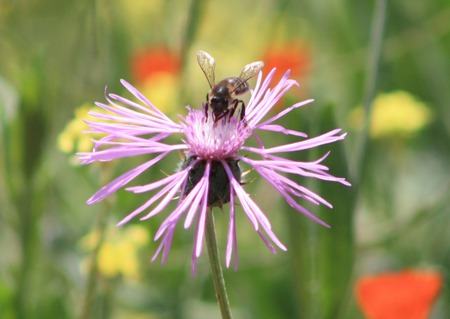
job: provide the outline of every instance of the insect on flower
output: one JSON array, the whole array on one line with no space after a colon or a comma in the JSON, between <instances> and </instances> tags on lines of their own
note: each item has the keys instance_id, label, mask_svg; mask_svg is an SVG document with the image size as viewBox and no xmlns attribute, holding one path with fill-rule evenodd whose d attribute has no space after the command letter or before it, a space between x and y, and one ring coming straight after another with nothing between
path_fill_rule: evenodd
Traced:
<instances>
[{"instance_id":1,"label":"insect on flower","mask_svg":"<svg viewBox=\"0 0 450 319\"><path fill-rule=\"evenodd\" d=\"M222 118L229 114L231 119L239 104L241 104L240 120L243 120L245 115L245 105L243 101L236 98L236 96L243 94L249 91L249 85L247 81L252 78L263 68L264 64L262 61L252 62L244 67L239 77L228 77L215 84L215 62L214 58L204 51L198 51L197 56L197 60L210 85L210 90L206 97L207 103L205 111L205 116L208 116L208 108L211 108L215 124L220 118Z\"/></svg>"},{"instance_id":2,"label":"insect on flower","mask_svg":"<svg viewBox=\"0 0 450 319\"><path fill-rule=\"evenodd\" d=\"M195 273L196 263L202 252L207 218L211 218L212 208L228 206L229 220L226 251L226 262L227 268L233 258L237 269L237 242L236 217L239 209L249 219L252 228L261 238L270 251L276 254L276 248L287 250L273 230L269 218L246 191L241 164L247 166L285 200L291 207L319 224L329 226L305 208L297 201L304 200L317 205L321 204L332 207L325 199L297 182L301 178L310 178L350 185L345 179L331 175L323 162L330 152L310 162L284 158L282 154L292 154L343 140L346 134L337 129L310 138L304 133L276 124L277 120L314 100L310 99L293 104L276 115L269 116L270 111L289 89L298 84L295 80L289 79L289 71L272 86L275 68L264 79L261 71L246 107L236 96L250 90L246 81L262 68L262 62L255 62L245 66L240 77L224 79L216 85L214 79L214 60L206 53L201 50L197 57L211 87L207 102L202 110L187 107L187 115L181 117L181 121L173 121L130 84L123 80L122 84L139 102L106 91L105 96L108 103L95 103L105 112L89 112L95 119L87 122L92 129L88 133L101 133L101 139L94 140L95 146L92 151L78 154L83 164L111 161L123 158L144 156L143 163L123 174L101 188L88 200L88 204L99 202L122 188L133 193L148 193L148 199L120 221L117 226L123 225L142 214L139 220L147 220L159 214L167 215L154 236L161 241L152 260L161 254L163 263L167 259L175 231L181 222L185 228L195 227L192 257L192 269ZM143 185L128 186L134 180L171 153L183 152L184 158L177 170L167 175L162 174L158 178L156 170L148 176L154 177ZM276 136L290 135L297 141L272 147L267 147L259 136L259 132L268 132ZM255 139L257 143L249 144L248 139ZM240 115L236 110L240 104L241 110Z\"/></svg>"}]
</instances>

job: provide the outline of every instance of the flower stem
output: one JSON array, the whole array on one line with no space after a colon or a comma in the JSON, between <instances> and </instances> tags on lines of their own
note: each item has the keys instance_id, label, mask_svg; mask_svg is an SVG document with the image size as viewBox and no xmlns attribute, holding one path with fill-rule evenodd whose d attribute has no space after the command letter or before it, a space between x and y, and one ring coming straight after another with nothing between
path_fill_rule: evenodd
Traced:
<instances>
[{"instance_id":1,"label":"flower stem","mask_svg":"<svg viewBox=\"0 0 450 319\"><path fill-rule=\"evenodd\" d=\"M227 294L223 274L222 268L220 262L215 229L214 218L212 211L212 208L208 208L208 213L206 223L206 240L212 275L217 300L221 309L222 319L231 319L232 317Z\"/></svg>"},{"instance_id":2,"label":"flower stem","mask_svg":"<svg viewBox=\"0 0 450 319\"><path fill-rule=\"evenodd\" d=\"M95 227L95 229L98 233L98 241L91 254L85 289L79 316L80 319L90 318L94 318L94 308L96 289L99 281L98 268L98 257L102 243L103 245L106 230L108 213L111 208L108 201L103 201L103 206L98 215ZM103 178L105 179L109 178L111 171L111 165L102 165Z\"/></svg>"},{"instance_id":3,"label":"flower stem","mask_svg":"<svg viewBox=\"0 0 450 319\"><path fill-rule=\"evenodd\" d=\"M363 132L360 138L357 160L356 170L352 179L355 189L358 189L357 185L361 182L361 177L365 169L367 162L370 127L372 108L372 103L376 93L377 84L379 72L379 68L383 45L384 30L387 11L387 0L376 0L372 21L369 49L368 63L363 100L364 111L364 121Z\"/></svg>"},{"instance_id":4,"label":"flower stem","mask_svg":"<svg viewBox=\"0 0 450 319\"><path fill-rule=\"evenodd\" d=\"M107 213L109 209L109 205L105 204L105 205L99 213L97 217L96 227L96 231L98 231L99 236L98 241L94 249L91 254L89 262L89 267L88 271L86 284L84 292L82 304L79 318L92 318L94 317L93 313L95 300L95 294L98 282L98 257L101 245L103 244L106 226L106 221Z\"/></svg>"}]
</instances>

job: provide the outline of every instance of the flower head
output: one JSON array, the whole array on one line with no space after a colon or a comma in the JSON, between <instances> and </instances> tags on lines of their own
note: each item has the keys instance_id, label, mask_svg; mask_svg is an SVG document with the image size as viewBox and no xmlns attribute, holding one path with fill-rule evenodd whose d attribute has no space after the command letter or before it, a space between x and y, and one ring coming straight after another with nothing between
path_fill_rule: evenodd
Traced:
<instances>
[{"instance_id":1,"label":"flower head","mask_svg":"<svg viewBox=\"0 0 450 319\"><path fill-rule=\"evenodd\" d=\"M162 74L178 74L180 71L180 62L176 55L172 53L167 49L163 47L149 47L137 52L133 56L130 63L131 69L133 76L137 82L142 83L152 77Z\"/></svg>"},{"instance_id":2,"label":"flower head","mask_svg":"<svg viewBox=\"0 0 450 319\"><path fill-rule=\"evenodd\" d=\"M83 250L88 252L94 250L101 240L101 243L98 254L97 266L99 271L104 277L113 278L121 275L126 279L130 281L135 281L139 278L140 274L138 253L141 248L148 244L149 238L147 230L141 226L134 225L120 231L116 228L107 228L104 240L99 239L101 236L99 231L91 232L80 240L80 245ZM93 261L84 260L82 265L83 269L88 269L88 263Z\"/></svg>"},{"instance_id":3,"label":"flower head","mask_svg":"<svg viewBox=\"0 0 450 319\"><path fill-rule=\"evenodd\" d=\"M182 151L186 156L176 172L145 185L127 187L126 190L136 193L155 192L151 197L117 224L122 225L146 211L140 220L146 220L162 212L175 199L177 204L160 226L155 235L155 240L162 239L152 261L162 252L162 262L166 261L176 226L183 219L185 228L196 225L192 263L193 272L197 258L201 255L206 221L211 208L229 204L229 224L226 255L226 263L228 268L233 256L237 268L237 237L235 223L235 214L238 201L256 231L270 250L276 252L274 245L283 250L287 249L272 230L269 219L244 189L243 175L239 164L244 163L251 167L283 196L290 206L320 224L328 226L298 203L296 199L301 198L315 204L332 205L318 195L288 177L291 174L350 185L344 178L335 177L326 172L328 168L321 163L329 154L311 162L301 162L279 157L278 153L295 152L305 150L344 139L339 128L308 140L305 134L273 123L290 112L313 101L307 100L293 105L271 118L263 120L270 110L296 81L288 78L288 71L275 87L268 89L276 69L272 69L263 82L261 72L246 108L245 117L242 121L238 114L230 112L218 121L214 121L211 110L204 105L202 110L188 108L188 114L179 122L172 121L125 80L120 81L142 104L137 103L115 94L106 94L109 105L96 103L110 115L94 112L90 114L101 121L87 121L92 128L91 132L101 132L107 135L96 142L93 152L78 154L84 165L97 161L110 161L120 158L149 154L154 156L137 167L127 172L102 188L88 200L88 204L93 204L111 195L157 163L170 153ZM257 134L258 130L296 136L303 139L297 142L267 148ZM164 140L171 135L180 135L179 144L169 144ZM257 146L245 146L248 139L255 139Z\"/></svg>"},{"instance_id":4,"label":"flower head","mask_svg":"<svg viewBox=\"0 0 450 319\"><path fill-rule=\"evenodd\" d=\"M262 59L264 62L268 70L276 67L279 71L284 72L291 69L291 76L295 78L305 77L308 73L312 63L311 48L301 41L292 41L287 43L271 45L266 51Z\"/></svg>"},{"instance_id":5,"label":"flower head","mask_svg":"<svg viewBox=\"0 0 450 319\"><path fill-rule=\"evenodd\" d=\"M428 318L432 306L442 285L442 276L438 272L407 269L398 272L390 273L384 273L373 276L367 276L358 280L356 290L357 300L367 318L376 319L395 319L399 318L422 319Z\"/></svg>"},{"instance_id":6,"label":"flower head","mask_svg":"<svg viewBox=\"0 0 450 319\"><path fill-rule=\"evenodd\" d=\"M379 94L375 99L372 106L372 117L370 133L373 138L399 137L411 137L427 125L432 120L432 113L430 108L424 103L419 101L416 97L405 91L394 91L394 92ZM364 110L359 105L350 115L350 119L352 126L356 129L361 130L364 116Z\"/></svg>"},{"instance_id":7,"label":"flower head","mask_svg":"<svg viewBox=\"0 0 450 319\"><path fill-rule=\"evenodd\" d=\"M79 165L79 161L73 156L74 153L79 152L87 152L92 149L93 145L91 140L92 136L90 137L82 133L90 127L84 121L90 111L96 110L100 112L103 111L94 105L84 104L75 109L74 118L69 121L57 137L57 146L60 151L66 154L71 154L70 163L75 165ZM95 136L98 137L105 134L99 134Z\"/></svg>"},{"instance_id":8,"label":"flower head","mask_svg":"<svg viewBox=\"0 0 450 319\"><path fill-rule=\"evenodd\" d=\"M172 114L174 111L177 99L177 93L179 86L181 69L179 57L166 47L160 46L150 46L135 52L132 56L130 62L130 69L132 77L138 84L139 91L148 98L164 112Z\"/></svg>"}]
</instances>

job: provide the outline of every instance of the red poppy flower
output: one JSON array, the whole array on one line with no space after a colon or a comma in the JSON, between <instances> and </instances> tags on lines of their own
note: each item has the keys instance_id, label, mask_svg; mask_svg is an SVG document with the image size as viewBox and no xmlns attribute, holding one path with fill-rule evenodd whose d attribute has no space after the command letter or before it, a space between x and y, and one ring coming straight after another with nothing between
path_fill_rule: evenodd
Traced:
<instances>
[{"instance_id":1,"label":"red poppy flower","mask_svg":"<svg viewBox=\"0 0 450 319\"><path fill-rule=\"evenodd\" d=\"M281 77L287 70L291 70L291 77L296 78L305 76L310 68L311 58L309 48L303 45L296 43L294 43L281 46L272 46L264 53L263 60L265 64L264 70L271 70L276 66L278 76Z\"/></svg>"},{"instance_id":2,"label":"red poppy flower","mask_svg":"<svg viewBox=\"0 0 450 319\"><path fill-rule=\"evenodd\" d=\"M160 73L177 74L180 70L180 63L179 58L165 48L161 47L151 47L135 53L132 57L131 62L131 72L136 82L141 83L145 82L149 78Z\"/></svg>"},{"instance_id":3,"label":"red poppy flower","mask_svg":"<svg viewBox=\"0 0 450 319\"><path fill-rule=\"evenodd\" d=\"M391 273L384 273L374 276L369 276L359 279L356 285L356 293L357 301L367 319L427 319L432 306L442 285L442 278L439 273L432 271L421 271L408 269L399 272Z\"/></svg>"}]
</instances>

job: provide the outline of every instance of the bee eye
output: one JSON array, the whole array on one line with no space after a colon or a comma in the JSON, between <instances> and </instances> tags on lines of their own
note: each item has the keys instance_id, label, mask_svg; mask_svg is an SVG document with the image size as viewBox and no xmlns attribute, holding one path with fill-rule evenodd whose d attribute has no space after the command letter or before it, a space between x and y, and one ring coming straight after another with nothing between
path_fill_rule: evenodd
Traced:
<instances>
[{"instance_id":1,"label":"bee eye","mask_svg":"<svg viewBox=\"0 0 450 319\"><path fill-rule=\"evenodd\" d=\"M228 105L228 99L224 97L222 97L214 96L211 100L214 104L219 105L223 105L227 107Z\"/></svg>"},{"instance_id":2,"label":"bee eye","mask_svg":"<svg viewBox=\"0 0 450 319\"><path fill-rule=\"evenodd\" d=\"M212 103L217 109L221 110L224 110L228 108L228 99L224 97L215 97L212 99Z\"/></svg>"}]
</instances>

